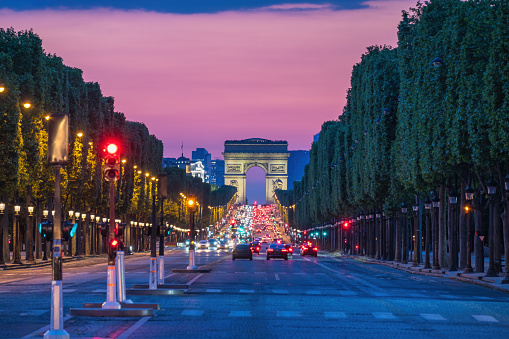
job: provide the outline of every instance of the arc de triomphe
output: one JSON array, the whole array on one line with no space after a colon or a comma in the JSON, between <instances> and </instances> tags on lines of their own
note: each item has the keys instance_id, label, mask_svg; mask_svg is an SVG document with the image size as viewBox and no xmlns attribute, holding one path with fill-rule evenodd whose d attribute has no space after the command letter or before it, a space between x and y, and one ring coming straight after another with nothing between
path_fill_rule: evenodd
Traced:
<instances>
[{"instance_id":1,"label":"arc de triomphe","mask_svg":"<svg viewBox=\"0 0 509 339\"><path fill-rule=\"evenodd\" d=\"M265 171L266 177L266 203L274 203L274 190L279 189L286 190L288 176L287 165L289 154L287 141L273 141L265 139L255 138L242 140L229 140L225 141L225 150L222 154L225 162L225 175L224 173L225 185L237 186L237 203L246 203L246 174L249 169L256 166L261 168Z\"/></svg>"}]
</instances>

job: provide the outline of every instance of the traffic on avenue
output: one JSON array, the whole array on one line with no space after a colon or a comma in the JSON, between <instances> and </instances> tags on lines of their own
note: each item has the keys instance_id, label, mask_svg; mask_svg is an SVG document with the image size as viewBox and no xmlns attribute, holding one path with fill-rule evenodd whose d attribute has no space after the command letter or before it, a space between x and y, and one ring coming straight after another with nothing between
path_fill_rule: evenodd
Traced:
<instances>
[{"instance_id":1,"label":"traffic on avenue","mask_svg":"<svg viewBox=\"0 0 509 339\"><path fill-rule=\"evenodd\" d=\"M401 268L360 256L352 256L341 252L325 251L315 237L296 232L283 222L276 205L234 205L222 227L208 232L206 236L164 247L164 279L155 292L143 287L150 279L150 250L125 256L125 287L127 302L133 302L132 308L150 308L151 312L143 316L96 314L79 315L87 304L103 304L107 298L106 254L84 256L63 262L63 328L72 338L258 338L263 337L318 338L447 338L458 336L465 338L507 338L509 325L509 296L507 292L445 277ZM49 330L52 271L50 266L35 266L0 271L1 316L0 327L1 338L40 338ZM195 269L188 269L193 244Z\"/></svg>"}]
</instances>

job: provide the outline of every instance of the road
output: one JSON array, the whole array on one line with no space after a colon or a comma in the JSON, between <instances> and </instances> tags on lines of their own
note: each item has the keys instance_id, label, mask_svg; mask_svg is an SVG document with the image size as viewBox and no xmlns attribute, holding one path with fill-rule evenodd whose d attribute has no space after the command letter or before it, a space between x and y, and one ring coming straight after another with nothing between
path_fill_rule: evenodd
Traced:
<instances>
[{"instance_id":1,"label":"road","mask_svg":"<svg viewBox=\"0 0 509 339\"><path fill-rule=\"evenodd\" d=\"M434 277L415 275L388 267L360 262L352 259L321 253L317 258L295 255L287 261L277 259L265 260L265 244L260 255L255 255L253 261L245 260L232 261L229 251L197 251L197 265L211 267L211 273L169 273L170 268L185 268L187 264L187 249L167 250L164 263L168 270L166 283L191 283L188 293L182 296L127 296L135 302L158 303L162 306L151 318L100 318L67 316L64 326L71 337L168 338L258 338L262 337L321 338L371 338L397 337L416 338L449 338L456 336L467 338L507 337L509 326L509 294L462 282ZM49 268L0 271L0 326L3 338L41 337L49 323L50 291L51 272ZM64 315L68 315L70 307L81 307L83 302L101 302L105 300L106 278L106 258L96 258L64 264ZM148 284L149 254L137 254L126 259L126 284Z\"/></svg>"}]
</instances>

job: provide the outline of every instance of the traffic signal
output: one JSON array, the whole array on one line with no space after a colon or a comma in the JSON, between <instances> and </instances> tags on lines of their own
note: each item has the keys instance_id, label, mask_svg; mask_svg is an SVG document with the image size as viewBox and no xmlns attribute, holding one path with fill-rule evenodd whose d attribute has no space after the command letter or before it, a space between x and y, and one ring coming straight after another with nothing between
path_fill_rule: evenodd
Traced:
<instances>
[{"instance_id":1,"label":"traffic signal","mask_svg":"<svg viewBox=\"0 0 509 339\"><path fill-rule=\"evenodd\" d=\"M74 235L76 231L77 225L77 223L73 223L68 221L66 221L62 223L62 240L65 241L69 241Z\"/></svg>"},{"instance_id":2,"label":"traffic signal","mask_svg":"<svg viewBox=\"0 0 509 339\"><path fill-rule=\"evenodd\" d=\"M108 255L110 260L114 260L117 254L117 252L119 248L120 242L117 238L114 238L110 240L109 245Z\"/></svg>"},{"instance_id":3,"label":"traffic signal","mask_svg":"<svg viewBox=\"0 0 509 339\"><path fill-rule=\"evenodd\" d=\"M307 231L305 230L304 229L303 233L306 237L307 234Z\"/></svg>"},{"instance_id":4,"label":"traffic signal","mask_svg":"<svg viewBox=\"0 0 509 339\"><path fill-rule=\"evenodd\" d=\"M51 221L44 221L46 222L39 223L39 231L46 241L51 241L53 238L53 222Z\"/></svg>"},{"instance_id":5,"label":"traffic signal","mask_svg":"<svg viewBox=\"0 0 509 339\"><path fill-rule=\"evenodd\" d=\"M98 223L97 226L102 236L105 237L107 236L108 226L110 224L106 223Z\"/></svg>"},{"instance_id":6,"label":"traffic signal","mask_svg":"<svg viewBox=\"0 0 509 339\"><path fill-rule=\"evenodd\" d=\"M124 223L116 223L115 226L115 235L118 237L120 237L124 235L124 231L126 224Z\"/></svg>"},{"instance_id":7,"label":"traffic signal","mask_svg":"<svg viewBox=\"0 0 509 339\"><path fill-rule=\"evenodd\" d=\"M191 213L197 212L196 211L196 202L194 198L190 196L187 202L188 211Z\"/></svg>"},{"instance_id":8,"label":"traffic signal","mask_svg":"<svg viewBox=\"0 0 509 339\"><path fill-rule=\"evenodd\" d=\"M118 146L114 143L108 143L104 149L104 160L105 158L104 176L105 180L110 181L117 181L120 177L120 157L119 150Z\"/></svg>"},{"instance_id":9,"label":"traffic signal","mask_svg":"<svg viewBox=\"0 0 509 339\"><path fill-rule=\"evenodd\" d=\"M348 222L345 222L344 224L344 228L348 228L349 224L348 226Z\"/></svg>"}]
</instances>

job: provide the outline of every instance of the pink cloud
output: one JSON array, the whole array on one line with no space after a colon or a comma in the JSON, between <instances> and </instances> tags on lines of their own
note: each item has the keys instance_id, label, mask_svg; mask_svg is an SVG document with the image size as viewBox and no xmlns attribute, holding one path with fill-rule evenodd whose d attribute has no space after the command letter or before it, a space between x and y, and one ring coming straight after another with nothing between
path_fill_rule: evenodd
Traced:
<instances>
[{"instance_id":1,"label":"pink cloud","mask_svg":"<svg viewBox=\"0 0 509 339\"><path fill-rule=\"evenodd\" d=\"M266 10L209 14L181 15L107 9L62 11L54 10L16 12L8 10L0 10L0 21L3 27L13 27L17 30L32 29L41 36L46 51L61 56L67 65L84 69L84 80L100 82L104 95L115 96L116 110L124 113L129 120L145 122L151 132L165 143L165 156L179 156L182 140L187 155L197 147L206 147L216 158L223 149L224 140L257 137L289 141L289 149L309 149L312 139L324 121L337 118L342 111L353 65L359 61L367 46L378 44L397 45L397 27L402 11L414 5L414 0L368 2L369 8L356 10L334 11L325 8L318 11L276 11Z\"/></svg>"}]
</instances>

